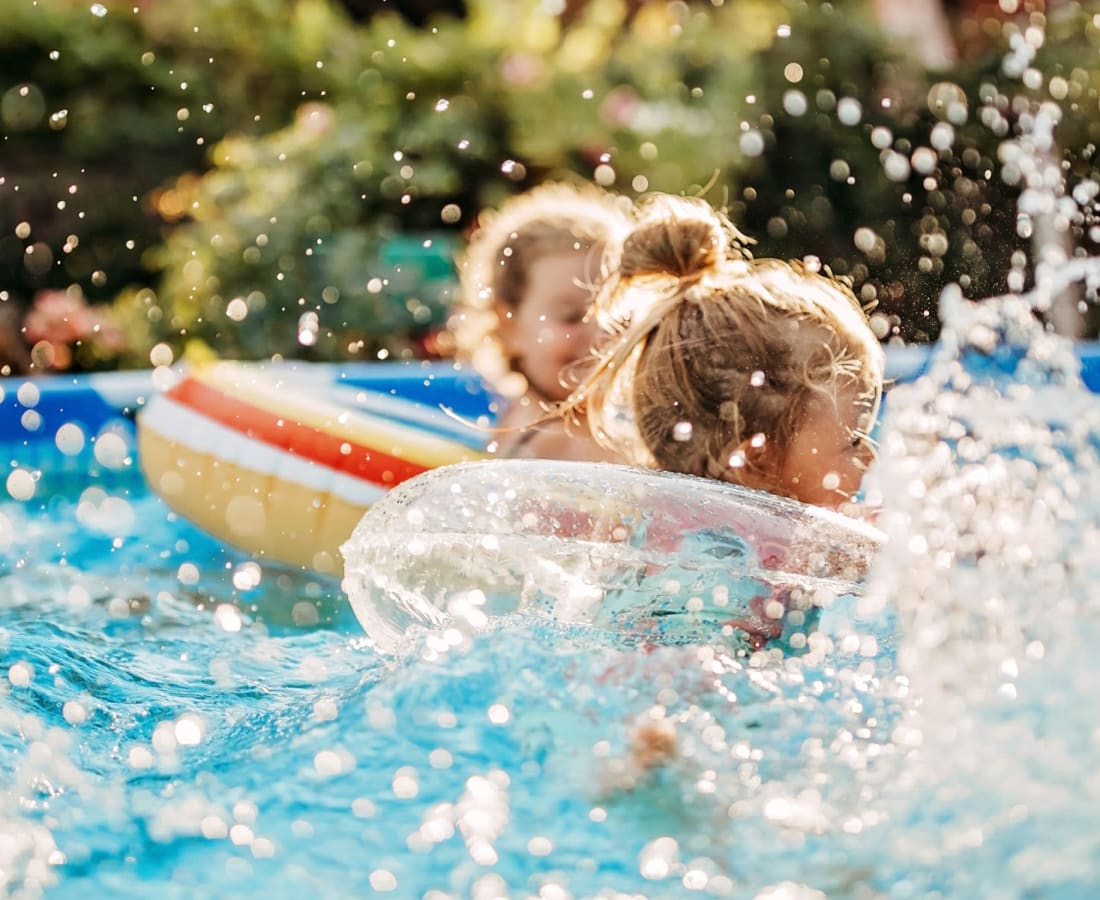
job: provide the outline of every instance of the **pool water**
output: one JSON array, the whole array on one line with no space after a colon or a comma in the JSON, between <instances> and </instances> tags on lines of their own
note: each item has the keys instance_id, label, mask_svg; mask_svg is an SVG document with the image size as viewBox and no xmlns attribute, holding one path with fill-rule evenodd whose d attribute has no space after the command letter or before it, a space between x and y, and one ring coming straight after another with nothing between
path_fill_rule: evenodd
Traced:
<instances>
[{"instance_id":1,"label":"pool water","mask_svg":"<svg viewBox=\"0 0 1100 900\"><path fill-rule=\"evenodd\" d=\"M759 827L764 808L775 821L823 816L832 794L849 790L843 779L821 779L827 750L840 742L854 767L890 721L890 691L865 696L877 677L857 652L810 667L756 667L697 648L671 648L651 654L616 649L578 628L515 616L437 660L386 661L369 649L334 585L284 571L242 592L232 579L249 562L178 521L137 483L106 493L132 507L133 525L122 538L78 513L80 498L53 497L46 515L17 503L2 507L14 534L2 583L4 671L0 864L10 892L48 885L48 896L295 896L311 890L326 896L362 896L391 890L400 896L591 896L599 892L740 895L774 884L776 872L828 889L864 877L850 868L848 842L795 827ZM671 768L626 790L616 787L615 760L623 754L631 724L659 702L692 748ZM180 566L199 569L196 585L181 584ZM313 620L293 608L305 599L319 612ZM798 804L781 800L800 784Z\"/></svg>"},{"instance_id":2,"label":"pool water","mask_svg":"<svg viewBox=\"0 0 1100 900\"><path fill-rule=\"evenodd\" d=\"M1095 548L1100 501L1087 414L1097 406L1066 373L1054 370L1038 403L1023 403L1016 385L1043 360L1063 358L1036 341L1036 351L989 357L949 346L944 365L889 407L884 440L899 434L898 468L885 470L881 485L891 539L864 597L844 596L822 612L816 641L805 654L736 656L720 646L624 647L594 628L514 612L473 634L433 633L401 657L373 651L335 582L266 566L212 541L171 514L118 454L100 453L80 474L44 472L33 500L0 505L4 622L0 637L0 878L7 893L59 897L405 896L428 897L759 897L1094 896L1100 786L1091 769L1100 727L1092 686L1091 649L1099 635L1088 555ZM1077 490L1073 517L1027 520L1052 531L1044 543L1023 529L1001 569L978 544L935 577L938 519L922 518L918 484L952 512L951 487L1030 453L1052 475L1020 482L1041 492L1012 497L1034 509L1043 490ZM667 764L645 772L631 764L630 744L641 723L675 732L677 752ZM1038 419L1003 439L966 424L966 415L1002 401ZM1042 434L1068 436L1075 457L1046 451ZM1044 423L1051 411L1082 413L1086 428ZM957 462L929 475L919 464L940 457ZM984 510L1008 528L1011 508ZM1020 549L1033 545L1039 564L1030 568ZM956 418L929 426L931 409ZM964 438L984 441L975 460ZM982 688L950 694L959 681Z\"/></svg>"}]
</instances>

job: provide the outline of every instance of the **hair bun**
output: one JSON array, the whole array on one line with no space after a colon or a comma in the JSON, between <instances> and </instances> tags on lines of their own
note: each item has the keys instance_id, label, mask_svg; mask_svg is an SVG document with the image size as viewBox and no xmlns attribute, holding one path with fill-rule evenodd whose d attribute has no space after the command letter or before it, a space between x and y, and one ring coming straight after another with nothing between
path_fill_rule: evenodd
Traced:
<instances>
[{"instance_id":1,"label":"hair bun","mask_svg":"<svg viewBox=\"0 0 1100 900\"><path fill-rule=\"evenodd\" d=\"M623 241L619 266L620 275L625 278L655 275L669 275L679 279L700 275L727 259L730 243L730 231L725 220L702 201L667 195L655 195L650 198L639 211L637 224Z\"/></svg>"}]
</instances>

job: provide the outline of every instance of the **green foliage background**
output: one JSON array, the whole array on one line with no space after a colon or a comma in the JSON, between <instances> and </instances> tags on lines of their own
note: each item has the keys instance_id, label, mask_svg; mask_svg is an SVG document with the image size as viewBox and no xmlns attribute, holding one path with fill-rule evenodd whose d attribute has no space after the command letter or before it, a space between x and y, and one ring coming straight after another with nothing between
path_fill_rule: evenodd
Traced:
<instances>
[{"instance_id":1,"label":"green foliage background","mask_svg":"<svg viewBox=\"0 0 1100 900\"><path fill-rule=\"evenodd\" d=\"M879 306L879 331L913 341L936 336L935 299L949 280L976 298L1004 290L1014 251L1028 246L1016 233L1015 186L1006 183L997 150L1003 135L982 122L981 109L1016 95L1059 103L1069 187L1097 176L1096 145L1100 143L1100 19L1075 2L1062 4L1044 25L1043 85L1029 91L999 71L1007 39L1029 23L1025 14L948 72L929 71L880 35L864 2L811 3L746 0L716 4L600 0L570 5L567 20L535 0L473 0L464 19L440 18L420 30L389 14L355 24L330 0L202 0L89 4L70 0L0 0L0 300L26 306L37 290L78 285L90 299L113 305L128 334L123 356L81 355L84 366L148 365L150 346L165 341L178 353L195 340L226 356L341 358L424 352L423 337L444 322L453 287L450 258L480 208L549 177L589 178L632 195L651 189L705 193L759 241L760 255L817 256ZM948 117L943 96L964 96L967 113L930 173L884 165L930 145L932 130ZM1096 251L1093 211L1085 204L1071 224L1081 251ZM852 125L838 120L837 103L857 100L863 115ZM1003 118L1011 125L1020 109L1008 103ZM855 246L860 227L876 239Z\"/></svg>"}]
</instances>

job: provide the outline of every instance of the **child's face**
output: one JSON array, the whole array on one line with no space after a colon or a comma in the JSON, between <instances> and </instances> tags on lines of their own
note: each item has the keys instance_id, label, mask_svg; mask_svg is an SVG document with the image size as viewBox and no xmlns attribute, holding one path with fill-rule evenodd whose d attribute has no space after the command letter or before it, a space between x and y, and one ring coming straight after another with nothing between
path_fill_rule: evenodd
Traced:
<instances>
[{"instance_id":1,"label":"child's face","mask_svg":"<svg viewBox=\"0 0 1100 900\"><path fill-rule=\"evenodd\" d=\"M597 270L595 251L568 251L540 256L529 265L526 290L517 308L500 312L500 337L506 353L514 359L517 370L525 376L531 389L543 400L559 402L568 398L569 389L562 386L560 380L563 369L579 360L586 359L597 334L597 325L583 321L592 299L591 285Z\"/></svg>"},{"instance_id":2,"label":"child's face","mask_svg":"<svg viewBox=\"0 0 1100 900\"><path fill-rule=\"evenodd\" d=\"M860 400L857 386L845 383L837 388L835 405L829 396L812 401L785 453L778 475L778 492L812 505L835 508L850 500L859 488L864 474L874 457L873 448L861 428L868 427L868 403Z\"/></svg>"}]
</instances>

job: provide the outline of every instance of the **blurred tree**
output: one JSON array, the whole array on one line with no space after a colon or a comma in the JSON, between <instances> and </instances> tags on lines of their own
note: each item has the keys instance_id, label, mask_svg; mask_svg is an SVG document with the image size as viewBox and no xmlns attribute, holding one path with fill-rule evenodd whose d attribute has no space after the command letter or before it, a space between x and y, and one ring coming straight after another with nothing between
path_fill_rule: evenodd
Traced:
<instances>
[{"instance_id":1,"label":"blurred tree","mask_svg":"<svg viewBox=\"0 0 1100 900\"><path fill-rule=\"evenodd\" d=\"M11 51L0 67L0 110L6 149L0 177L0 291L25 304L38 289L78 287L93 301L113 295L135 364L147 362L150 345L167 341L179 352L196 339L227 355L336 357L415 353L444 321L451 287L450 254L479 210L548 177L579 176L631 195L653 190L704 192L760 240L760 254L813 258L852 279L861 298L879 304L873 323L883 337L922 341L936 336L936 298L949 280L976 297L1005 290L1026 275L1027 223L1016 215L1021 174L1005 143L1041 103L1057 106L1067 180L1060 201L1074 253L1095 249L1097 160L1100 137L1100 22L1081 2L990 17L984 7L944 7L961 63L930 63L912 40L890 39L871 13L900 7L885 0L689 2L658 0L472 0L429 10L413 4L389 11L390 3L354 7L357 24L333 0L200 0L185 6L167 0L99 15L67 0L45 10L14 0L0 0L15 13L0 43ZM1005 71L1005 53L1022 41L1038 53L1027 72Z\"/></svg>"},{"instance_id":2,"label":"blurred tree","mask_svg":"<svg viewBox=\"0 0 1100 900\"><path fill-rule=\"evenodd\" d=\"M58 0L47 3L0 0L0 120L4 152L0 167L0 300L27 307L36 291L76 286L92 300L108 299L131 282L149 284L155 276L143 254L163 239L162 220L146 201L150 191L181 172L203 169L207 148L228 131L259 133L280 126L303 97L325 95L332 83L319 60L338 59L349 50L351 37L324 0L243 0L236 2L105 4Z\"/></svg>"}]
</instances>

